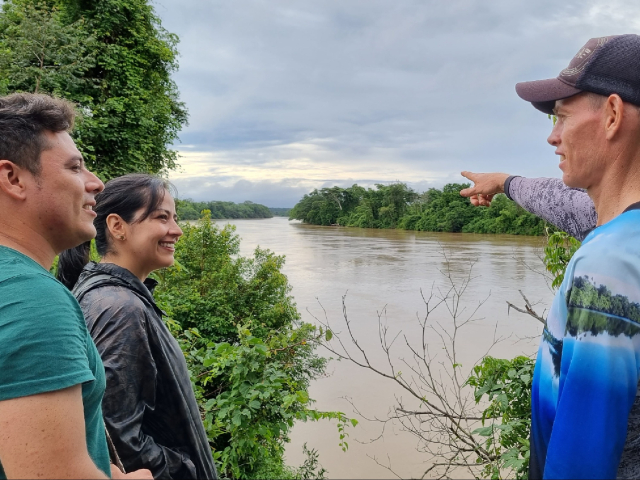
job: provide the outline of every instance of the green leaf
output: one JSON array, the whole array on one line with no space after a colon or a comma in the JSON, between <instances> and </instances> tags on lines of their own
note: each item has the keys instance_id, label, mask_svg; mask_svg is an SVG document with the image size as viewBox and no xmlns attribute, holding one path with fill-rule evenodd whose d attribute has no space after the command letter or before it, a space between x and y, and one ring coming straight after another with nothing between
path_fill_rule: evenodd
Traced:
<instances>
[{"instance_id":1,"label":"green leaf","mask_svg":"<svg viewBox=\"0 0 640 480\"><path fill-rule=\"evenodd\" d=\"M490 426L482 427L476 429L471 433L476 434L482 436L488 436L492 434L494 429L494 428L491 424Z\"/></svg>"}]
</instances>

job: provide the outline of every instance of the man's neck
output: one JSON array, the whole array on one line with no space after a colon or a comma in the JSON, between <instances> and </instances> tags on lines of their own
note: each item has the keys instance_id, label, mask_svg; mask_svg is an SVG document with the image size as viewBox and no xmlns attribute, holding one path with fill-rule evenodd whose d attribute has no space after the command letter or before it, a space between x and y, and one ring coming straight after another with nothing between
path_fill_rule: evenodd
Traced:
<instances>
[{"instance_id":1,"label":"man's neck","mask_svg":"<svg viewBox=\"0 0 640 480\"><path fill-rule=\"evenodd\" d=\"M5 219L0 219L0 245L13 249L29 257L47 270L51 269L56 253L48 243L36 232L28 228L21 221L13 219L10 223Z\"/></svg>"},{"instance_id":2,"label":"man's neck","mask_svg":"<svg viewBox=\"0 0 640 480\"><path fill-rule=\"evenodd\" d=\"M605 224L612 220L621 214L631 205L640 201L640 175L631 171L624 172L618 171L607 174L604 174L602 179L599 184L589 188L587 191L594 204L598 217L597 226Z\"/></svg>"}]
</instances>

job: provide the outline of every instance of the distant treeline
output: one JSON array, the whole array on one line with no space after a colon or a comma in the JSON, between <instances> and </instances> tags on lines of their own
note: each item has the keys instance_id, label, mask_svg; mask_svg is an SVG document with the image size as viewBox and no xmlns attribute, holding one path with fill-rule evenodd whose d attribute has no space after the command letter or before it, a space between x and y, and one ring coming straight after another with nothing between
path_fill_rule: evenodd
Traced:
<instances>
[{"instance_id":1,"label":"distant treeline","mask_svg":"<svg viewBox=\"0 0 640 480\"><path fill-rule=\"evenodd\" d=\"M281 217L288 217L291 210L291 208L275 208L269 207L269 209L274 216Z\"/></svg>"},{"instance_id":2,"label":"distant treeline","mask_svg":"<svg viewBox=\"0 0 640 480\"><path fill-rule=\"evenodd\" d=\"M197 220L201 218L201 212L204 210L210 210L212 219L241 219L264 218L272 218L273 214L269 208L263 205L247 201L238 204L231 202L214 201L206 202L195 202L189 199L176 199L176 209L179 220Z\"/></svg>"},{"instance_id":3,"label":"distant treeline","mask_svg":"<svg viewBox=\"0 0 640 480\"><path fill-rule=\"evenodd\" d=\"M289 213L289 218L317 225L336 225L369 228L400 229L439 232L495 233L529 235L543 235L548 224L543 220L523 209L503 195L497 195L489 208L474 207L468 199L460 196L459 191L469 184L446 184L442 190L433 188L423 193L416 192L402 182L389 185L377 184L375 189L354 185L348 188L335 187L316 190L304 196Z\"/></svg>"}]
</instances>

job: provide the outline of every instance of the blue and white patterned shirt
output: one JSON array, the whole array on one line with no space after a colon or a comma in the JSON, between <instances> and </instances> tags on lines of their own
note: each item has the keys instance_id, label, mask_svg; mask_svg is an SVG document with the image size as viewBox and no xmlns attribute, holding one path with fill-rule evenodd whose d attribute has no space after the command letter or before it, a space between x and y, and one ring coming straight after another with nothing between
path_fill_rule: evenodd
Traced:
<instances>
[{"instance_id":1,"label":"blue and white patterned shirt","mask_svg":"<svg viewBox=\"0 0 640 480\"><path fill-rule=\"evenodd\" d=\"M589 234L567 267L564 280L554 300L539 349L532 387L532 416L530 478L640 478L640 397L637 392L640 375L640 204L634 204L622 214Z\"/></svg>"}]
</instances>

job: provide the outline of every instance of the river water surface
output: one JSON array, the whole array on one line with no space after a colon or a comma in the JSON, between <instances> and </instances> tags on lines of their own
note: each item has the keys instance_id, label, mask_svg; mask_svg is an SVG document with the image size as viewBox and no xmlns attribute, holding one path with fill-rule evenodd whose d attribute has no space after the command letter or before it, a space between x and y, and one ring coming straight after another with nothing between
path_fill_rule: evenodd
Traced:
<instances>
[{"instance_id":1,"label":"river water surface","mask_svg":"<svg viewBox=\"0 0 640 480\"><path fill-rule=\"evenodd\" d=\"M304 320L314 322L314 317L327 318L341 338L347 339L342 307L343 295L354 334L374 365L385 367L386 358L381 350L378 334L378 312L386 311L384 318L394 336L400 330L410 339L418 334L417 316L424 316L426 309L421 293L441 295L448 290L447 271L458 284L471 272L472 279L461 301L469 314L482 303L475 316L477 320L461 331L458 352L463 366L470 366L480 358L497 336L507 338L493 348L491 355L504 358L535 353L541 326L534 318L512 311L508 313L506 301L523 306L520 289L542 314L553 299L540 257L544 238L502 235L457 234L310 226L276 217L271 219L217 221L234 224L241 239L241 254L250 255L257 245L287 257L284 272L293 288L292 293ZM373 461L388 465L403 478L420 477L428 465L424 455L416 451L416 440L397 425L388 426L382 438L372 443L367 442L381 434L380 424L364 420L356 414L348 398L367 417L384 418L395 401L394 395L403 395L395 385L371 372L344 361L330 361L327 376L314 382L309 391L319 410L338 410L362 422L349 430L349 450L345 453L340 449L335 421L300 423L294 427L291 444L287 447L287 460L291 465L303 462L302 445L316 449L329 478L392 478L393 474ZM442 306L430 315L432 319L446 326L453 323L448 311ZM441 341L434 336L433 346L441 349ZM396 361L406 355L399 346Z\"/></svg>"}]
</instances>

